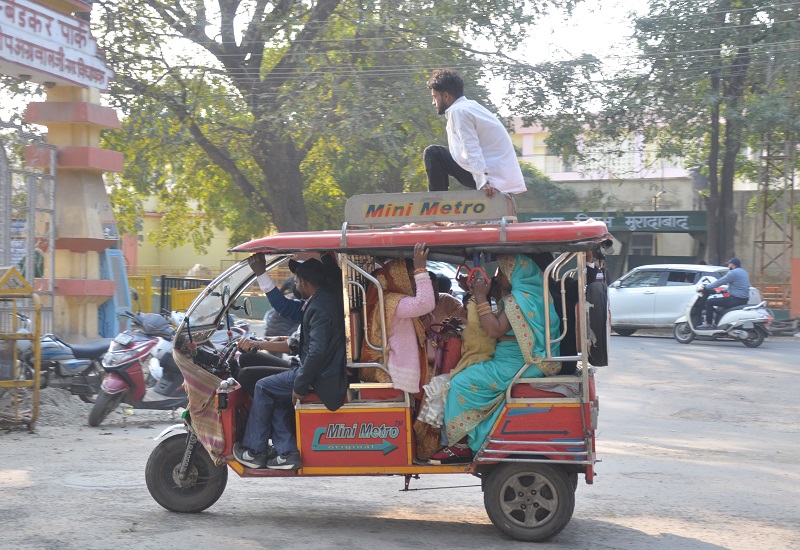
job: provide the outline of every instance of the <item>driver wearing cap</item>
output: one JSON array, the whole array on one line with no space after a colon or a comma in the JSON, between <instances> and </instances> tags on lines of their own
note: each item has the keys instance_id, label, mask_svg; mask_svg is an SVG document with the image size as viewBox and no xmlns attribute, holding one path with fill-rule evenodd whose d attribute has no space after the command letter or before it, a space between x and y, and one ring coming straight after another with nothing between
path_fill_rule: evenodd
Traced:
<instances>
[{"instance_id":1,"label":"driver wearing cap","mask_svg":"<svg viewBox=\"0 0 800 550\"><path fill-rule=\"evenodd\" d=\"M301 460L291 423L293 404L313 390L330 411L338 409L345 401L348 385L346 369L346 347L342 299L326 283L326 269L318 259L293 264L296 288L304 299L299 345L300 367L260 379L256 384L252 405L243 440L234 445L233 454L240 463L251 468L263 468L287 470L301 468ZM271 439L275 448L268 446Z\"/></svg>"}]
</instances>

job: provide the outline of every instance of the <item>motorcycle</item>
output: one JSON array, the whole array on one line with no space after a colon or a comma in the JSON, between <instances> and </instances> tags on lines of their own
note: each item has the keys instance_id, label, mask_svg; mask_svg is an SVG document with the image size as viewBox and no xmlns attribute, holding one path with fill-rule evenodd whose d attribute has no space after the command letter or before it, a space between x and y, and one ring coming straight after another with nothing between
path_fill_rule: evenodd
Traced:
<instances>
[{"instance_id":1,"label":"motorcycle","mask_svg":"<svg viewBox=\"0 0 800 550\"><path fill-rule=\"evenodd\" d=\"M760 347L768 333L767 326L773 318L764 301L754 305L741 305L725 310L715 328L705 329L700 328L702 321L702 314L708 299L713 300L712 291L706 291L702 285L712 281L702 279L697 287L698 293L696 297L687 304L685 315L677 319L674 324L673 335L678 342L688 344L698 337L702 339L730 339L740 341L746 346L752 348Z\"/></svg>"},{"instance_id":2,"label":"motorcycle","mask_svg":"<svg viewBox=\"0 0 800 550\"><path fill-rule=\"evenodd\" d=\"M172 410L186 406L188 400L184 385L184 379L172 357L172 339L174 330L163 316L155 313L137 313L125 312L132 321L132 328L124 331L115 337L103 359L102 364L106 374L88 421L90 426L97 426L123 401L136 409Z\"/></svg>"},{"instance_id":3,"label":"motorcycle","mask_svg":"<svg viewBox=\"0 0 800 550\"><path fill-rule=\"evenodd\" d=\"M71 344L64 341L54 334L48 333L40 337L41 357L40 388L52 387L69 390L71 394L76 395L84 402L93 403L94 397L99 392L104 374L101 362L102 357L108 350L113 339L108 338L95 340L84 344ZM18 356L21 362L25 378L29 380L34 378L34 356L30 340L19 340L17 344ZM19 333L31 333L31 319L17 311L16 315L22 324Z\"/></svg>"}]
</instances>

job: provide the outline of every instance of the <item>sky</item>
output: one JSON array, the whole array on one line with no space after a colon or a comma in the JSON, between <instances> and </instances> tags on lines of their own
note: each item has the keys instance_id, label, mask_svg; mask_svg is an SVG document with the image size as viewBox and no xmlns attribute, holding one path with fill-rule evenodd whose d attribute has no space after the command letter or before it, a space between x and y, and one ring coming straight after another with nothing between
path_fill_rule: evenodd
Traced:
<instances>
[{"instance_id":1,"label":"sky","mask_svg":"<svg viewBox=\"0 0 800 550\"><path fill-rule=\"evenodd\" d=\"M584 0L573 12L571 18L562 12L555 12L542 19L533 31L531 38L522 50L515 55L519 60L532 64L548 61L563 60L574 58L583 53L590 53L604 60L616 55L621 56L631 55L632 48L625 39L633 32L628 17L630 11L644 12L647 7L647 0ZM496 105L501 105L505 90L502 81L490 80L485 83L490 90L492 102Z\"/></svg>"}]
</instances>

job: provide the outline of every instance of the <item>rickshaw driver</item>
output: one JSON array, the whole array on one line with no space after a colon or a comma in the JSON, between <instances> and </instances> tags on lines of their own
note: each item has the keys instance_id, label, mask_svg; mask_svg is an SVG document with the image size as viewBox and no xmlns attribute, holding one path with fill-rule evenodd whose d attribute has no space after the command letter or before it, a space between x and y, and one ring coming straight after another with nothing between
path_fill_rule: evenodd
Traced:
<instances>
[{"instance_id":1,"label":"rickshaw driver","mask_svg":"<svg viewBox=\"0 0 800 550\"><path fill-rule=\"evenodd\" d=\"M233 453L238 461L248 467L288 470L301 468L300 455L291 425L293 403L307 395L312 387L326 407L332 411L337 410L345 401L348 385L346 369L346 342L341 297L325 286L325 272L321 262L309 260L298 265L295 271L296 287L305 300L299 347L300 367L261 379L256 385L254 397L242 442L234 444ZM270 452L268 441L273 440L274 450Z\"/></svg>"}]
</instances>

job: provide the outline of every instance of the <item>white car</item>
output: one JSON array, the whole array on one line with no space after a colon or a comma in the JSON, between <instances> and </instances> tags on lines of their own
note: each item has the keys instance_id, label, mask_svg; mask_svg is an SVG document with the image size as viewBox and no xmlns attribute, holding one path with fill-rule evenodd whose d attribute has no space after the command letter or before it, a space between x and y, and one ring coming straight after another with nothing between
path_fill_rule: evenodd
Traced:
<instances>
[{"instance_id":1,"label":"white car","mask_svg":"<svg viewBox=\"0 0 800 550\"><path fill-rule=\"evenodd\" d=\"M609 302L611 313L611 327L617 334L628 336L642 328L671 328L676 320L684 314L688 302L696 296L696 285L703 276L719 278L728 272L728 267L690 264L656 264L637 267L629 272L609 286ZM749 304L757 304L762 300L759 291L751 286Z\"/></svg>"}]
</instances>

